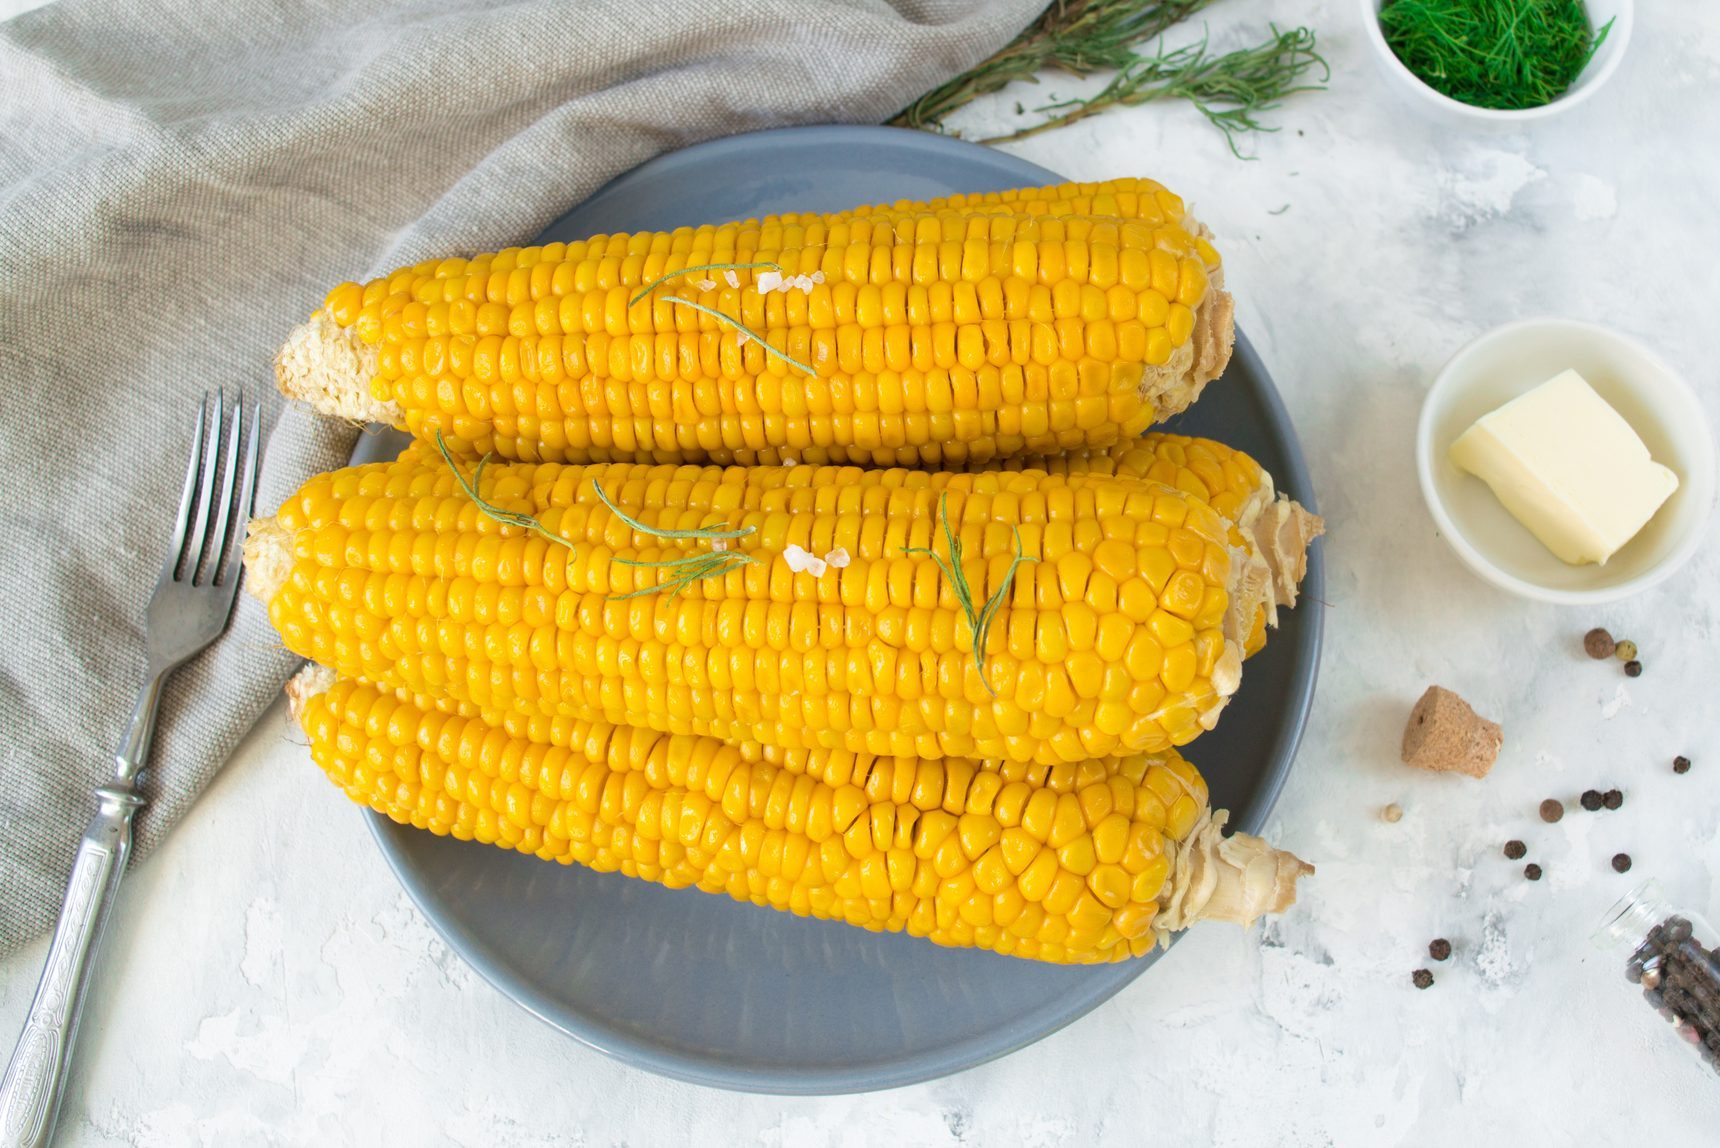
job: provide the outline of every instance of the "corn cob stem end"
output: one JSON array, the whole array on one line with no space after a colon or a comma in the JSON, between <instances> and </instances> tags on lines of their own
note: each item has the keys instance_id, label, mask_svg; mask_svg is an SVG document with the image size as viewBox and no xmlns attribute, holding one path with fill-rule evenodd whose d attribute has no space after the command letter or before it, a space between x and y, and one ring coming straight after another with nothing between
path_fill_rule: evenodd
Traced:
<instances>
[{"instance_id":1,"label":"corn cob stem end","mask_svg":"<svg viewBox=\"0 0 1720 1148\"><path fill-rule=\"evenodd\" d=\"M1313 875L1316 869L1285 850L1276 849L1259 838L1241 832L1227 837L1221 833L1229 813L1220 809L1199 823L1179 851L1169 891L1162 896L1158 927L1167 933L1179 931L1199 920L1225 920L1248 926L1264 914L1282 912L1294 903L1299 878Z\"/></svg>"},{"instance_id":2,"label":"corn cob stem end","mask_svg":"<svg viewBox=\"0 0 1720 1148\"><path fill-rule=\"evenodd\" d=\"M1142 401L1150 406L1161 420L1182 412L1198 398L1208 383L1218 378L1228 365L1234 342L1234 301L1227 292L1214 288L1195 310L1195 325L1192 337L1177 347L1163 364L1143 366L1139 390Z\"/></svg>"},{"instance_id":3,"label":"corn cob stem end","mask_svg":"<svg viewBox=\"0 0 1720 1148\"><path fill-rule=\"evenodd\" d=\"M289 679L284 688L292 719L303 728L302 716L305 705L313 698L325 692L334 684L337 675L334 670L313 662L308 663Z\"/></svg>"},{"instance_id":4,"label":"corn cob stem end","mask_svg":"<svg viewBox=\"0 0 1720 1148\"><path fill-rule=\"evenodd\" d=\"M244 584L246 591L266 608L290 576L293 558L291 537L274 516L252 518L247 525L247 532L243 547L243 559L245 570Z\"/></svg>"},{"instance_id":5,"label":"corn cob stem end","mask_svg":"<svg viewBox=\"0 0 1720 1148\"><path fill-rule=\"evenodd\" d=\"M1281 496L1260 514L1251 527L1258 551L1264 556L1272 575L1272 607L1295 607L1299 586L1306 573L1308 550L1312 542L1325 533L1324 520L1288 498Z\"/></svg>"},{"instance_id":6,"label":"corn cob stem end","mask_svg":"<svg viewBox=\"0 0 1720 1148\"><path fill-rule=\"evenodd\" d=\"M278 388L288 398L304 401L319 413L355 422L377 422L403 427L404 415L397 403L377 401L371 394L370 381L377 373L377 350L363 342L354 331L339 326L325 310L319 310L305 323L294 329L277 353L274 366Z\"/></svg>"}]
</instances>

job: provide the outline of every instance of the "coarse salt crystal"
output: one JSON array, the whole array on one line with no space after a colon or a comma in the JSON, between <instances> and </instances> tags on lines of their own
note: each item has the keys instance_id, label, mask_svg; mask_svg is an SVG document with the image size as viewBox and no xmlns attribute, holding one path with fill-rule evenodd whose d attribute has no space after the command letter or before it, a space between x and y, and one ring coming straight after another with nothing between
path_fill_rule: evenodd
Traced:
<instances>
[{"instance_id":1,"label":"coarse salt crystal","mask_svg":"<svg viewBox=\"0 0 1720 1148\"><path fill-rule=\"evenodd\" d=\"M715 538L710 541L710 547L712 551L716 552L727 551L730 547L730 540L722 538Z\"/></svg>"},{"instance_id":2,"label":"coarse salt crystal","mask_svg":"<svg viewBox=\"0 0 1720 1148\"><path fill-rule=\"evenodd\" d=\"M781 289L783 285L783 277L780 272L772 270L760 272L756 280L756 289L761 294L767 294Z\"/></svg>"},{"instance_id":3,"label":"coarse salt crystal","mask_svg":"<svg viewBox=\"0 0 1720 1148\"><path fill-rule=\"evenodd\" d=\"M812 284L822 284L825 280L824 273L820 270L815 270L807 277Z\"/></svg>"},{"instance_id":4,"label":"coarse salt crystal","mask_svg":"<svg viewBox=\"0 0 1720 1148\"><path fill-rule=\"evenodd\" d=\"M739 288L740 282L737 273L731 269L724 272L724 278L730 288Z\"/></svg>"},{"instance_id":5,"label":"coarse salt crystal","mask_svg":"<svg viewBox=\"0 0 1720 1148\"><path fill-rule=\"evenodd\" d=\"M786 457L781 460L781 465L785 467L792 467L798 464L797 460L791 457Z\"/></svg>"},{"instance_id":6,"label":"coarse salt crystal","mask_svg":"<svg viewBox=\"0 0 1720 1148\"><path fill-rule=\"evenodd\" d=\"M790 544L782 553L785 561L792 571L799 573L811 573L815 577L822 576L826 570L826 561L813 555L797 544Z\"/></svg>"},{"instance_id":7,"label":"coarse salt crystal","mask_svg":"<svg viewBox=\"0 0 1720 1148\"><path fill-rule=\"evenodd\" d=\"M714 289L717 285L714 280L708 278L705 278L694 281L692 285L699 291L709 291Z\"/></svg>"},{"instance_id":8,"label":"coarse salt crystal","mask_svg":"<svg viewBox=\"0 0 1720 1148\"><path fill-rule=\"evenodd\" d=\"M849 566L852 558L846 548L839 547L827 553L824 560L831 567L841 569Z\"/></svg>"}]
</instances>

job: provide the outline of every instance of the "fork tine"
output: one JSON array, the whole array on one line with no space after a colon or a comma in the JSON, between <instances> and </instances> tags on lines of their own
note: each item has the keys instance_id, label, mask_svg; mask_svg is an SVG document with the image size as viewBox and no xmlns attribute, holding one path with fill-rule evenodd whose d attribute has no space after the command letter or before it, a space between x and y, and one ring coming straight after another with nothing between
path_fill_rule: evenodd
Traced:
<instances>
[{"instance_id":1,"label":"fork tine","mask_svg":"<svg viewBox=\"0 0 1720 1148\"><path fill-rule=\"evenodd\" d=\"M229 602L235 597L239 580L239 564L243 551L244 525L249 519L253 509L255 488L260 469L260 403L253 406L244 464L244 478L238 501L230 510L228 537L232 540L225 562L220 571L219 584L230 587Z\"/></svg>"},{"instance_id":2,"label":"fork tine","mask_svg":"<svg viewBox=\"0 0 1720 1148\"><path fill-rule=\"evenodd\" d=\"M232 411L226 446L222 489L217 502L211 510L212 515L220 515L214 523L215 531L209 550L206 582L214 583L221 572L227 545L233 525L232 505L238 482L238 466L240 446L243 435L243 392L241 388Z\"/></svg>"},{"instance_id":3,"label":"fork tine","mask_svg":"<svg viewBox=\"0 0 1720 1148\"><path fill-rule=\"evenodd\" d=\"M192 447L172 540L168 552L164 575L169 581L173 578L179 565L186 536L202 453L208 402L208 397L206 393L199 407Z\"/></svg>"},{"instance_id":4,"label":"fork tine","mask_svg":"<svg viewBox=\"0 0 1720 1148\"><path fill-rule=\"evenodd\" d=\"M214 490L223 431L224 392L218 389L212 411L209 437L204 455L203 475L199 485L198 505L192 523L192 533L184 555L182 580L194 584L203 550L214 505Z\"/></svg>"}]
</instances>

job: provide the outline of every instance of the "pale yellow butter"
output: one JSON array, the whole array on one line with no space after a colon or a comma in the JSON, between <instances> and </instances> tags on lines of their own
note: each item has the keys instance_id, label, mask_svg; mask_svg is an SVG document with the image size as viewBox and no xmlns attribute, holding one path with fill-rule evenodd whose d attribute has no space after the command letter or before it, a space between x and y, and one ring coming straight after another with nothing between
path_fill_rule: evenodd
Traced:
<instances>
[{"instance_id":1,"label":"pale yellow butter","mask_svg":"<svg viewBox=\"0 0 1720 1148\"><path fill-rule=\"evenodd\" d=\"M1451 463L1485 481L1509 512L1562 560L1571 564L1604 563L1641 530L1678 486L1678 476L1653 460L1637 433L1575 370L1568 370L1481 418L1455 441L1448 452Z\"/></svg>"}]
</instances>

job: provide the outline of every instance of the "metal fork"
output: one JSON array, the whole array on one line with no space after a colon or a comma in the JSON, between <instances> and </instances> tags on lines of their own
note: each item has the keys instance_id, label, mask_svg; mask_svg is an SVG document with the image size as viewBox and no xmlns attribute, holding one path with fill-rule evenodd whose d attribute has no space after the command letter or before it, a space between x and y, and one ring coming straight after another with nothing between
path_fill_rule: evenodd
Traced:
<instances>
[{"instance_id":1,"label":"metal fork","mask_svg":"<svg viewBox=\"0 0 1720 1148\"><path fill-rule=\"evenodd\" d=\"M242 394L229 411L222 393L203 398L170 549L147 609L147 674L114 760L114 780L95 789L96 809L81 840L46 964L20 1038L0 1086L0 1148L39 1148L50 1143L69 1072L70 1057L103 930L131 849L133 815L148 802L139 785L147 766L163 685L172 672L212 643L227 626L239 583L243 527L250 515L259 465L260 407L252 406L246 434Z\"/></svg>"}]
</instances>

